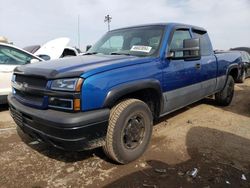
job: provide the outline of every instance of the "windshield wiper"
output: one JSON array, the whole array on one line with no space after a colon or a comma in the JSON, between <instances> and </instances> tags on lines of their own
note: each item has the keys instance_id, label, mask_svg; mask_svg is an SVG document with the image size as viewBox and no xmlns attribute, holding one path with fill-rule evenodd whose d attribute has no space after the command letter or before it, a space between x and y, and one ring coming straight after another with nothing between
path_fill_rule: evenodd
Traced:
<instances>
[{"instance_id":1,"label":"windshield wiper","mask_svg":"<svg viewBox=\"0 0 250 188\"><path fill-rule=\"evenodd\" d=\"M117 52L113 52L109 54L112 55L125 55L130 56L132 54L126 53L121 53Z\"/></svg>"},{"instance_id":2,"label":"windshield wiper","mask_svg":"<svg viewBox=\"0 0 250 188\"><path fill-rule=\"evenodd\" d=\"M97 52L85 52L87 53L83 53L83 55L94 55L99 53Z\"/></svg>"}]
</instances>

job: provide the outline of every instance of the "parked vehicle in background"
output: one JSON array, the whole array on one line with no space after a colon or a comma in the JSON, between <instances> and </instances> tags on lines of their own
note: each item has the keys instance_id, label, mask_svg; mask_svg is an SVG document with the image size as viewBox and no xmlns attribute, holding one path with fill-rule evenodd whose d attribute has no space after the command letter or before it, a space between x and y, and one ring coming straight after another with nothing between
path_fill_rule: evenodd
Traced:
<instances>
[{"instance_id":1,"label":"parked vehicle in background","mask_svg":"<svg viewBox=\"0 0 250 188\"><path fill-rule=\"evenodd\" d=\"M246 78L249 77L250 77L250 56L247 52L243 51L240 51L242 60L242 65L241 74L238 80L238 82L243 83Z\"/></svg>"},{"instance_id":2,"label":"parked vehicle in background","mask_svg":"<svg viewBox=\"0 0 250 188\"><path fill-rule=\"evenodd\" d=\"M250 48L242 47L238 47L240 48L236 48L230 49L234 51L239 51L241 53L242 63L242 70L240 76L238 80L239 83L243 83L246 78L249 77L250 77Z\"/></svg>"},{"instance_id":3,"label":"parked vehicle in background","mask_svg":"<svg viewBox=\"0 0 250 188\"><path fill-rule=\"evenodd\" d=\"M134 160L141 156L149 144L152 132L153 120L163 116L210 95L215 95L216 104L225 106L231 103L234 93L234 83L238 78L240 71L239 65L241 58L239 52L233 52L214 54L212 46L207 31L199 27L174 23L159 24L136 26L110 31L105 35L82 56L56 60L48 66L48 62L44 62L18 67L15 70L12 82L13 93L8 96L11 114L16 123L24 132L41 141L65 150L83 150L102 146L108 157L117 162L124 164Z\"/></svg>"},{"instance_id":4,"label":"parked vehicle in background","mask_svg":"<svg viewBox=\"0 0 250 188\"><path fill-rule=\"evenodd\" d=\"M14 46L9 44L4 43L0 43L0 104L1 104L7 103L7 96L11 91L11 79L13 71L17 66L28 64L30 63L42 61L42 59L32 54Z\"/></svg>"},{"instance_id":5,"label":"parked vehicle in background","mask_svg":"<svg viewBox=\"0 0 250 188\"><path fill-rule=\"evenodd\" d=\"M67 46L70 41L70 39L65 37L61 37L63 38L59 38L49 41L43 45L42 46L38 45L35 45L24 47L24 49L45 60L51 60L65 57L72 56L77 56L79 53L77 49L72 47Z\"/></svg>"},{"instance_id":6,"label":"parked vehicle in background","mask_svg":"<svg viewBox=\"0 0 250 188\"><path fill-rule=\"evenodd\" d=\"M250 56L250 47L239 47L235 48L231 48L230 50L237 51L243 51L247 52Z\"/></svg>"},{"instance_id":7,"label":"parked vehicle in background","mask_svg":"<svg viewBox=\"0 0 250 188\"><path fill-rule=\"evenodd\" d=\"M42 46L39 45L30 45L32 46L27 46L23 48L24 50L29 52L33 54Z\"/></svg>"}]
</instances>

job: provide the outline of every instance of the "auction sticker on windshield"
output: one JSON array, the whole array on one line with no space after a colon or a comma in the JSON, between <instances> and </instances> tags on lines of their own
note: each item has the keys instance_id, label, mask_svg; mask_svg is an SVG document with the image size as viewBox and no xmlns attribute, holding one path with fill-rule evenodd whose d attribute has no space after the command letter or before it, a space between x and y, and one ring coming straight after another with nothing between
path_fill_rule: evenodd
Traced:
<instances>
[{"instance_id":1,"label":"auction sticker on windshield","mask_svg":"<svg viewBox=\"0 0 250 188\"><path fill-rule=\"evenodd\" d=\"M152 47L150 46L135 45L133 45L131 49L130 50L130 51L143 52L149 53L151 51Z\"/></svg>"}]
</instances>

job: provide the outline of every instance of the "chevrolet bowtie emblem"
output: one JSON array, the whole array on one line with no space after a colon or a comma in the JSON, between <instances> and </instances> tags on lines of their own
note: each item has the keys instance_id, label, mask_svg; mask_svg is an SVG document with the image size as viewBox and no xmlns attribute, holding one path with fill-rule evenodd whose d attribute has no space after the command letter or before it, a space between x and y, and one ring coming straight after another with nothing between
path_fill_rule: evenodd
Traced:
<instances>
[{"instance_id":1,"label":"chevrolet bowtie emblem","mask_svg":"<svg viewBox=\"0 0 250 188\"><path fill-rule=\"evenodd\" d=\"M27 88L28 87L28 83L23 82L25 83L21 84L23 85L23 87Z\"/></svg>"}]
</instances>

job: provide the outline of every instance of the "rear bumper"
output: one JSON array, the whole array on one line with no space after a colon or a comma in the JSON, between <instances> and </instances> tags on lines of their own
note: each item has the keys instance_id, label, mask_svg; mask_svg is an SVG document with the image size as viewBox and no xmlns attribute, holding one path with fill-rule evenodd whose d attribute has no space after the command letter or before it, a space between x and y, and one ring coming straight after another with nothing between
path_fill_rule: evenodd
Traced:
<instances>
[{"instance_id":1,"label":"rear bumper","mask_svg":"<svg viewBox=\"0 0 250 188\"><path fill-rule=\"evenodd\" d=\"M109 109L103 109L92 111L86 112L70 113L53 110L42 110L29 107L22 104L16 100L11 93L8 97L9 106L11 115L16 123L23 131L25 133L39 140L54 146L61 149L73 151L79 151L94 148L103 145L107 130L108 122L109 115L110 111Z\"/></svg>"}]
</instances>

